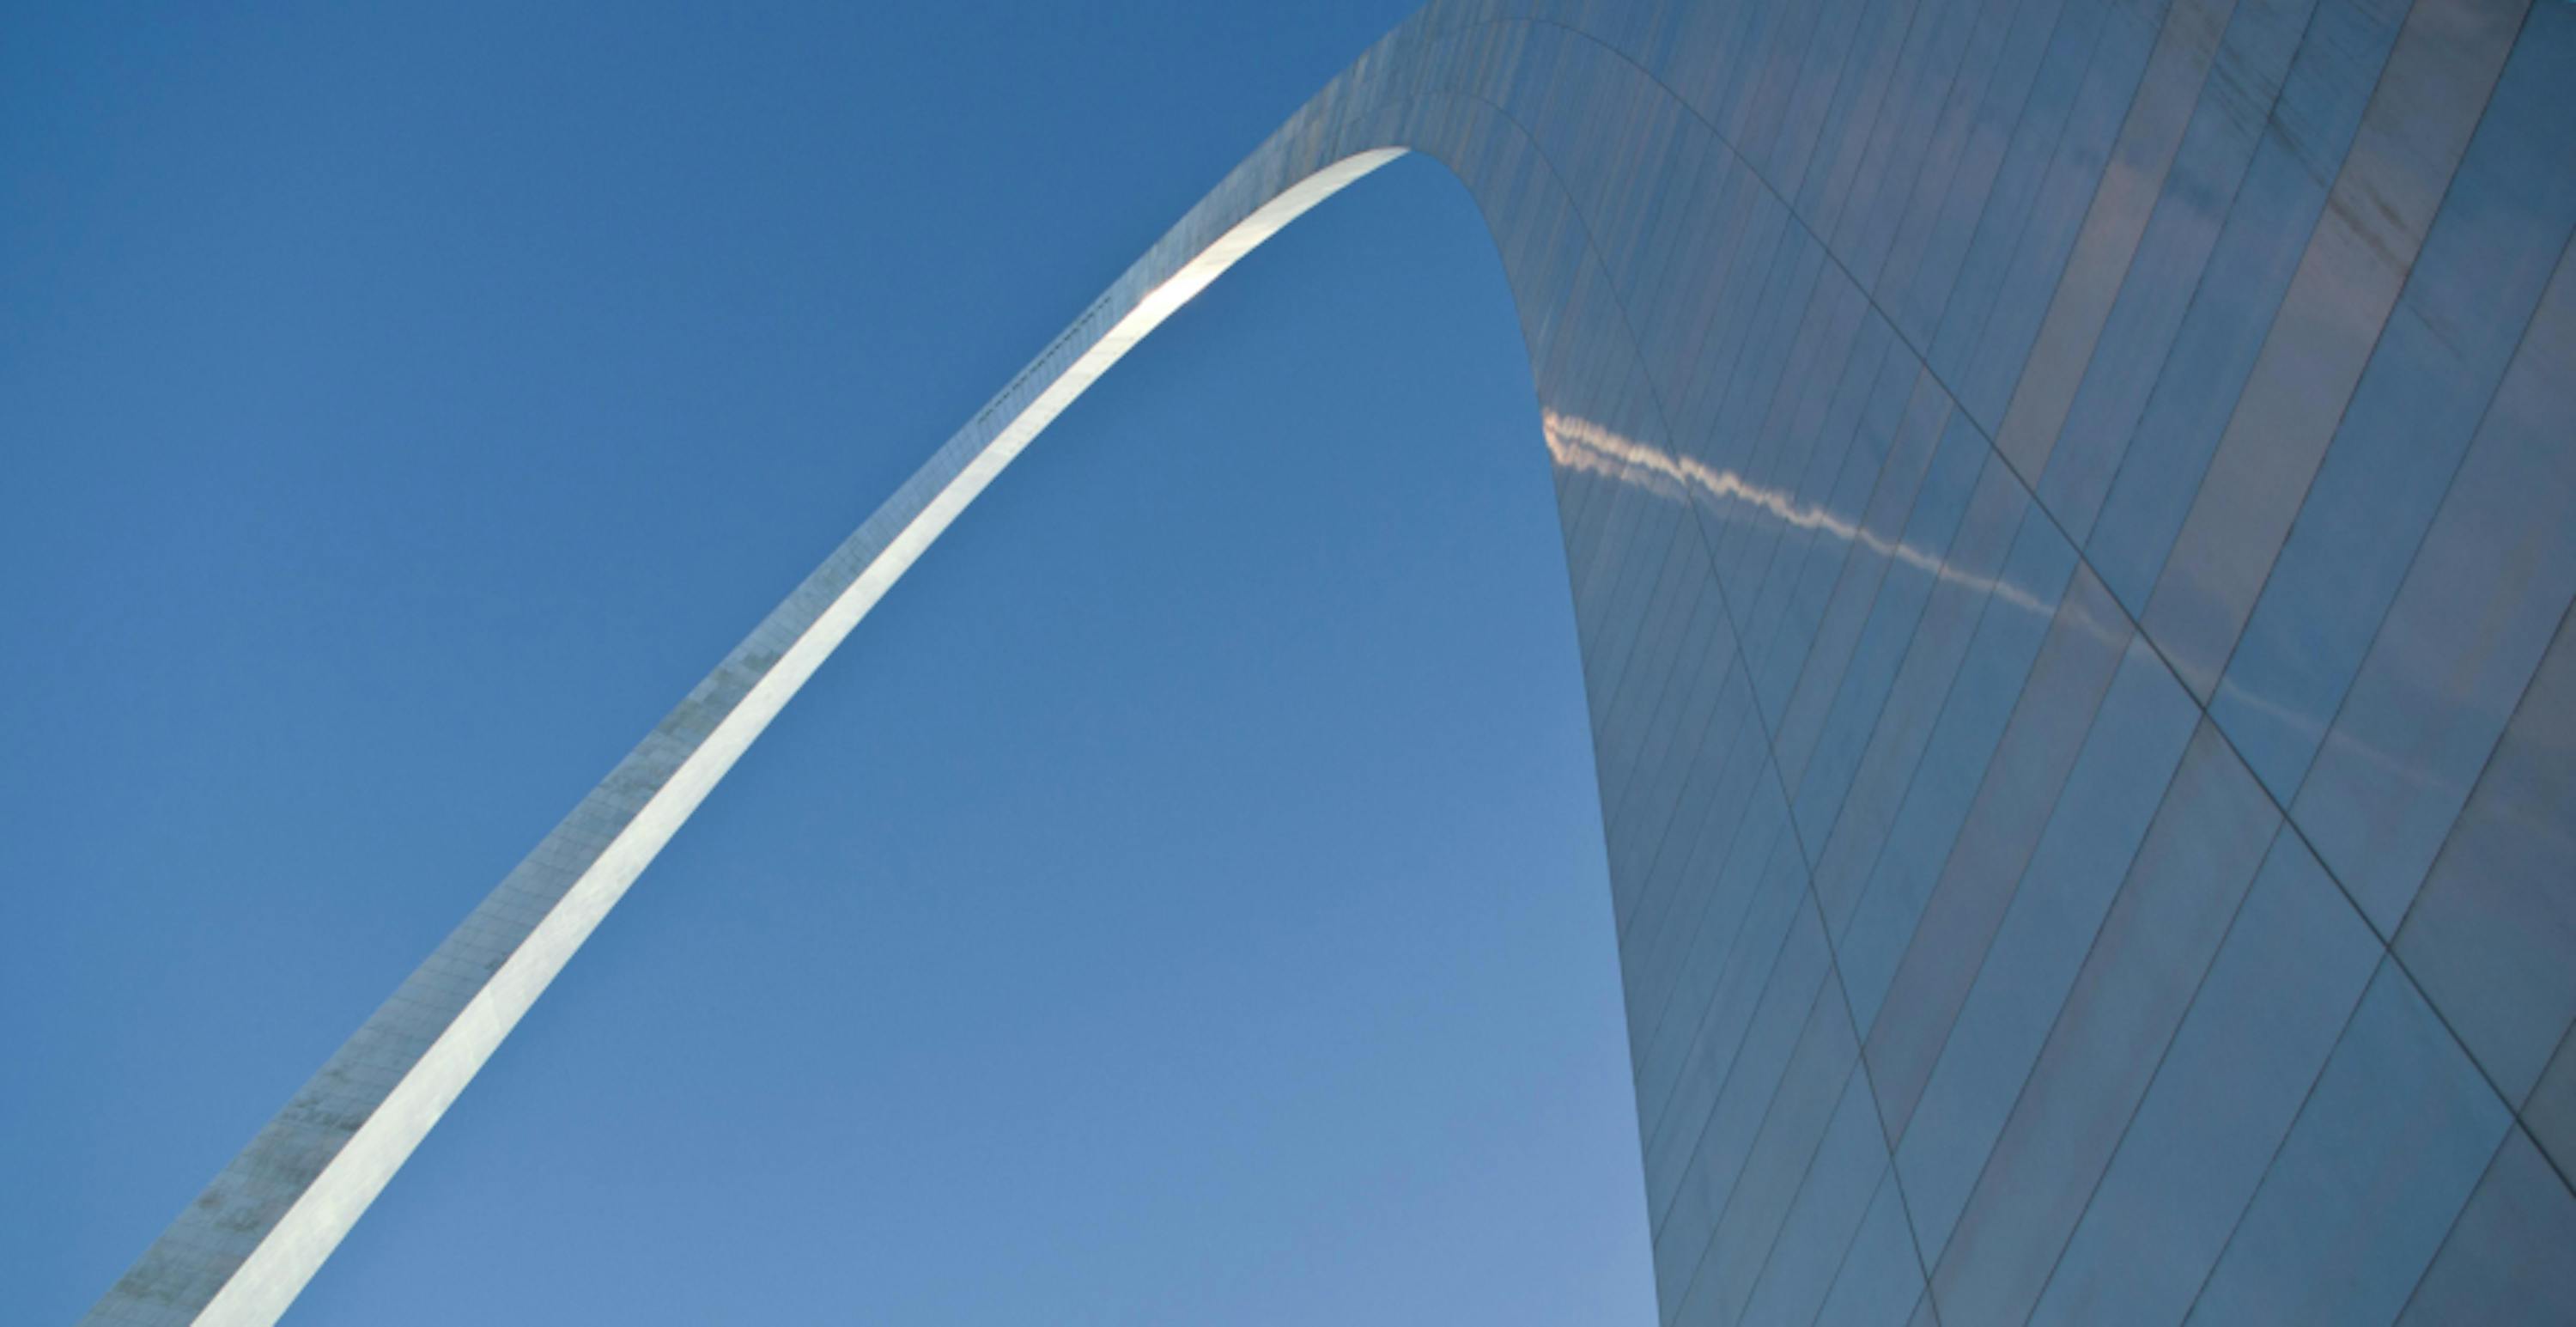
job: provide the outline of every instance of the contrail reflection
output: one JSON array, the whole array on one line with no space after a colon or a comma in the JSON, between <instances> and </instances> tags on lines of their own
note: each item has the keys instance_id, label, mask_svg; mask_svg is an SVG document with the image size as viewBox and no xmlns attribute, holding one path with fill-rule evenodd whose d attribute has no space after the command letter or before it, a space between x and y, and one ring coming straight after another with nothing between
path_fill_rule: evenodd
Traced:
<instances>
[{"instance_id":1,"label":"contrail reflection","mask_svg":"<svg viewBox=\"0 0 2576 1327\"><path fill-rule=\"evenodd\" d=\"M1749 484L1732 472L1719 472L1693 457L1679 457L1590 420L1550 410L1541 412L1546 444L1556 465L1629 483L1671 500L1686 501L1695 494L1721 507L1737 503L1790 526L1821 532L1922 570L1942 580L1994 597L2044 617L2055 616L2057 607L2000 578L1975 575L1947 567L1942 558L1869 531L1849 519L1818 506L1798 503L1788 492Z\"/></svg>"}]
</instances>

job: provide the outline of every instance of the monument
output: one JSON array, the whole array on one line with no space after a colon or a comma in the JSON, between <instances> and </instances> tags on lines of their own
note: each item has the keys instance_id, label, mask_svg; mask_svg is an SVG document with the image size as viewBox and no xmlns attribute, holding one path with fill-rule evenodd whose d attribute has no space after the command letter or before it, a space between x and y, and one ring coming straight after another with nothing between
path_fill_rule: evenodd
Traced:
<instances>
[{"instance_id":1,"label":"monument","mask_svg":"<svg viewBox=\"0 0 2576 1327\"><path fill-rule=\"evenodd\" d=\"M1318 201L1407 150L1443 162L1480 203L1513 291L1539 392L1572 579L1609 850L1659 1300L1667 1323L2436 1323L2576 1320L2576 738L2575 142L2576 10L2556 0L1486 0L1434 0L1296 112L951 439L646 737L363 1025L96 1306L94 1324L265 1323L276 1318L626 887L886 589L1066 404L1227 266Z\"/></svg>"}]
</instances>

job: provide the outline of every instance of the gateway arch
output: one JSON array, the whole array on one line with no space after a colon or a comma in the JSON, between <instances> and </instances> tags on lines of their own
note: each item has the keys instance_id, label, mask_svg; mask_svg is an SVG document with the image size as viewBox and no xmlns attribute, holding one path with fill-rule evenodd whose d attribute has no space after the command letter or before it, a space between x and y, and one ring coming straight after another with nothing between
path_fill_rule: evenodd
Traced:
<instances>
[{"instance_id":1,"label":"gateway arch","mask_svg":"<svg viewBox=\"0 0 2576 1327\"><path fill-rule=\"evenodd\" d=\"M95 1324L266 1323L277 1316L657 850L895 579L1070 401L1190 296L1308 207L1406 150L1442 161L1475 196L1503 260L1536 378L1569 564L1605 821L1659 1303L1666 1323L2569 1322L2576 1308L2576 668L2576 274L2566 250L2576 219L2576 10L2557 0L1435 0L1313 97L945 444L636 747L381 1006L93 1309Z\"/></svg>"}]
</instances>

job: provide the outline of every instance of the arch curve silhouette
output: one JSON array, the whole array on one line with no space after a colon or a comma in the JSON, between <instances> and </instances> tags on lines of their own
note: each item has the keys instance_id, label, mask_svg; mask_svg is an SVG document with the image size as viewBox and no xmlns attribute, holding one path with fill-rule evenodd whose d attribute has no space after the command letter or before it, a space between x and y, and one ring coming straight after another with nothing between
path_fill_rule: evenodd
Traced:
<instances>
[{"instance_id":1,"label":"arch curve silhouette","mask_svg":"<svg viewBox=\"0 0 2576 1327\"><path fill-rule=\"evenodd\" d=\"M2226 0L1433 1L1293 114L944 445L678 705L403 983L91 1311L94 1324L272 1322L640 871L889 586L1071 401L1196 292L1311 206L1407 150L1442 161L1478 200L1514 293L1555 471L1607 835L1657 1280L1665 1321L2067 1321L2115 1301L2149 1319L2576 1311L2518 1241L2576 1235L2576 1055L2565 927L2576 850L2532 826L2574 822L2561 733L2576 704L2576 551L2561 422L2576 388L2576 278L2567 277L2576 159L2549 90L2576 80L2576 10L2513 0L2248 0L2234 24Z\"/></svg>"}]
</instances>

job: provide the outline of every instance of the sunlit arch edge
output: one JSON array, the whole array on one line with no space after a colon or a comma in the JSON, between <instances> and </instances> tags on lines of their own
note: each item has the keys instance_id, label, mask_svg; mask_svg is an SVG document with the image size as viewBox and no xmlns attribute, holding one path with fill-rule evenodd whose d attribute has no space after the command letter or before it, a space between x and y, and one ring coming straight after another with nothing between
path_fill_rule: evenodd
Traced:
<instances>
[{"instance_id":1,"label":"sunlit arch edge","mask_svg":"<svg viewBox=\"0 0 2576 1327\"><path fill-rule=\"evenodd\" d=\"M1207 196L952 437L789 595L490 893L139 1258L82 1321L93 1324L268 1324L281 1316L439 1119L647 865L853 628L1002 470L1129 350L1241 258L1321 201L1407 151L1369 141L1362 108L1387 109L1363 94L1386 51L1427 20L1420 13L1329 85Z\"/></svg>"}]
</instances>

